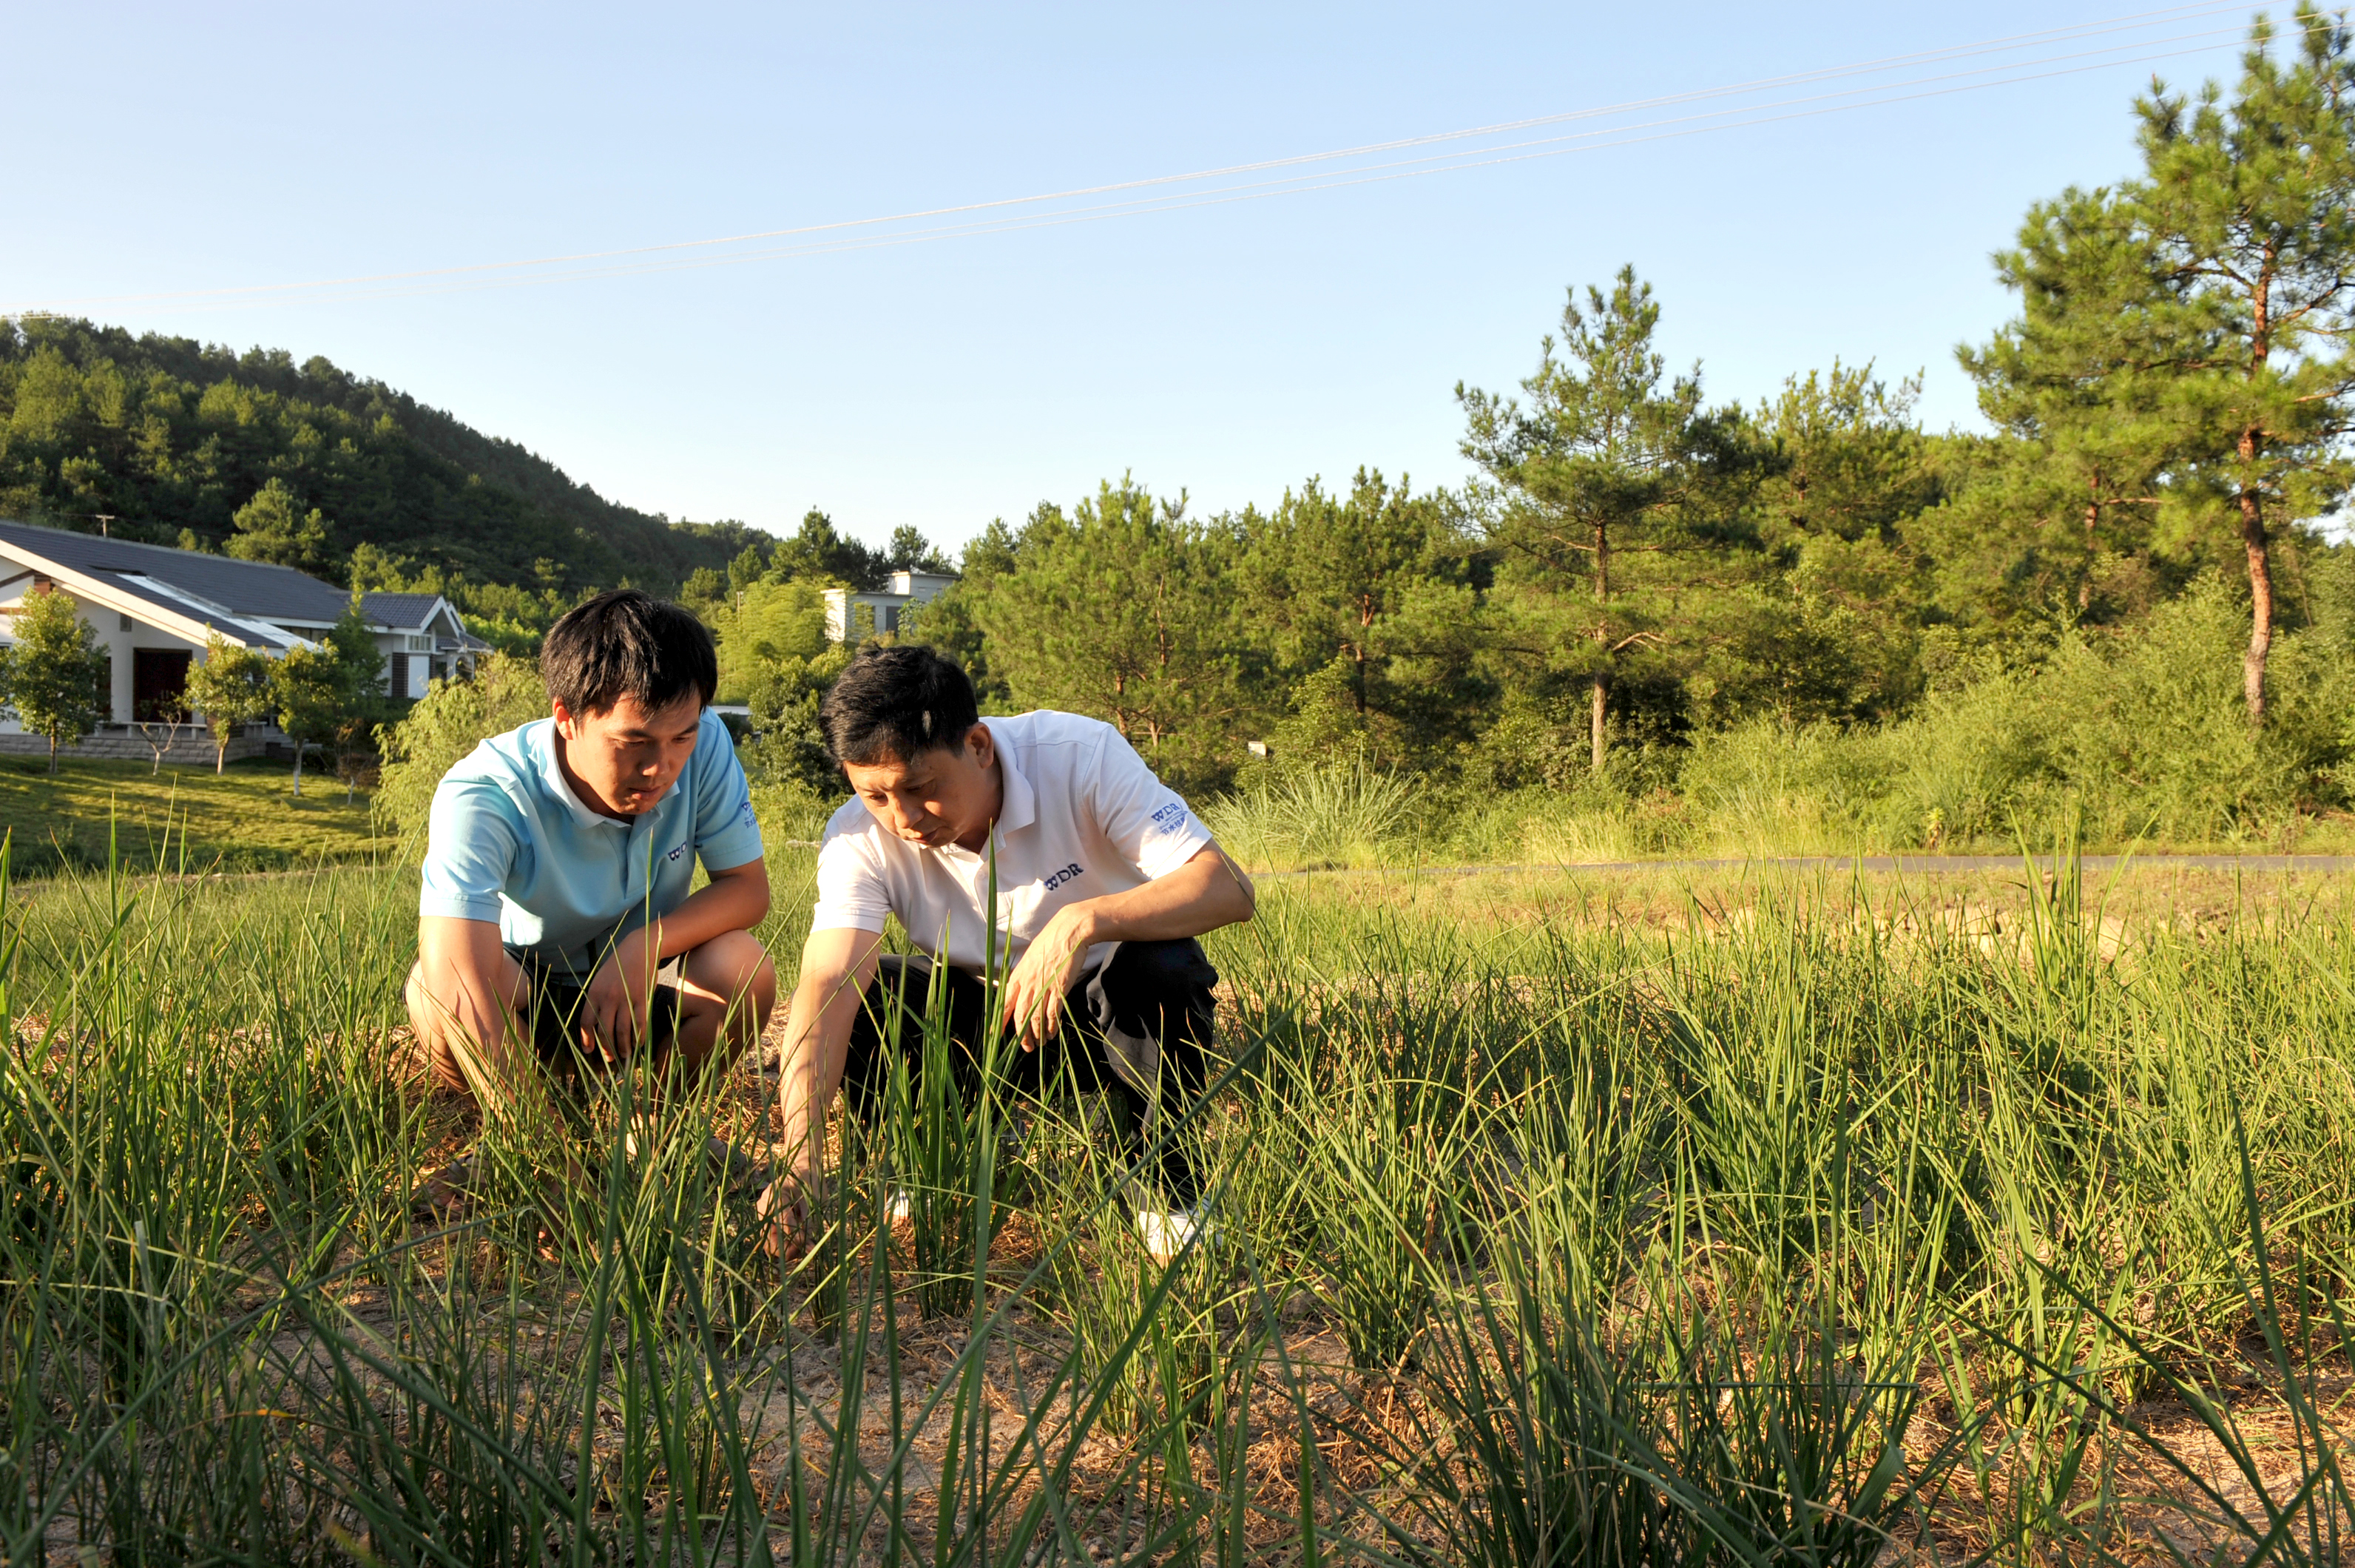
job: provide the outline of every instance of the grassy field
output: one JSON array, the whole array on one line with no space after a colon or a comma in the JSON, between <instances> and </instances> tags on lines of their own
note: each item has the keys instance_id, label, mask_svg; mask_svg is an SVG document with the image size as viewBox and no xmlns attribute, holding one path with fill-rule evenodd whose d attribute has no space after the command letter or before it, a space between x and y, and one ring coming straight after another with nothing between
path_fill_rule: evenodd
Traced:
<instances>
[{"instance_id":1,"label":"grassy field","mask_svg":"<svg viewBox=\"0 0 2355 1568\"><path fill-rule=\"evenodd\" d=\"M385 849L371 823L368 794L361 790L347 803L344 787L331 776L306 771L302 799L291 796L292 765L254 760L233 763L218 776L208 768L169 765L157 773L147 763L67 759L58 777L48 777L46 758L0 758L0 828L13 835L14 867L19 877L69 868L101 869L108 863L111 836L126 863L152 869L160 861L175 868L251 871L367 859Z\"/></svg>"},{"instance_id":2,"label":"grassy field","mask_svg":"<svg viewBox=\"0 0 2355 1568\"><path fill-rule=\"evenodd\" d=\"M900 1106L874 1133L841 1126L826 1243L786 1272L752 1246L749 1202L701 1157L707 1128L757 1144L773 1083L750 1064L671 1113L634 1156L615 1134L629 1104L601 1102L488 1142L497 1190L463 1227L422 1232L405 1212L413 1177L470 1130L404 1068L398 995L412 937L413 880L352 868L240 882L65 876L9 893L0 967L14 1036L0 1069L0 1552L8 1560L362 1562L1812 1563L2145 1560L2173 1548L2213 1562L2339 1562L2350 1516L2342 1425L2355 1091L2355 881L2128 880L2108 890L2022 873L1929 883L1814 877L1308 879L1267 886L1258 922L1215 937L1229 1074L1170 1125L1218 1174L1218 1239L1165 1268L1146 1257L1127 1220L1130 1186L1069 1105ZM807 919L810 855L783 854L773 942L790 954ZM553 1182L561 1145L590 1179Z\"/></svg>"}]
</instances>

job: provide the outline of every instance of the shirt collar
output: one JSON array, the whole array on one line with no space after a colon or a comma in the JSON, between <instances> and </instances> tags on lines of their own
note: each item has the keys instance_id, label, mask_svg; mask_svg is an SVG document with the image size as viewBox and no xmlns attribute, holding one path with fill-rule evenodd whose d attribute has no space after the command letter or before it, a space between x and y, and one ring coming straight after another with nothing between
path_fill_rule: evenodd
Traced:
<instances>
[{"instance_id":1,"label":"shirt collar","mask_svg":"<svg viewBox=\"0 0 2355 1568\"><path fill-rule=\"evenodd\" d=\"M580 797L565 777L559 758L559 737L553 719L549 719L544 735L539 771L542 786L569 810L575 821L583 826L603 826L628 831L637 819L610 817L591 808ZM657 807L680 787L677 780L657 801Z\"/></svg>"},{"instance_id":2,"label":"shirt collar","mask_svg":"<svg viewBox=\"0 0 2355 1568\"><path fill-rule=\"evenodd\" d=\"M1036 798L1033 787L1016 764L1013 749L1007 740L992 726L990 730L994 749L1001 768L1003 795L996 828L1001 834L1029 827L1036 819Z\"/></svg>"}]
</instances>

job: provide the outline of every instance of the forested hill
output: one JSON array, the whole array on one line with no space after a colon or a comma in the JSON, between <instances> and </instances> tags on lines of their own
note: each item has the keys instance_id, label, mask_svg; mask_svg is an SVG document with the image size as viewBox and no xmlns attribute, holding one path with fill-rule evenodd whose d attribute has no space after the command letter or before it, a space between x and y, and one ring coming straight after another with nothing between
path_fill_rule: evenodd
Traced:
<instances>
[{"instance_id":1,"label":"forested hill","mask_svg":"<svg viewBox=\"0 0 2355 1568\"><path fill-rule=\"evenodd\" d=\"M346 581L355 551L366 545L436 576L569 592L624 581L668 592L699 567L723 568L757 536L741 523L678 524L606 499L516 443L482 433L448 413L315 357L299 365L283 349L246 351L65 319L0 322L0 516L94 531L104 513L114 534L167 544L188 543L292 564Z\"/></svg>"}]
</instances>

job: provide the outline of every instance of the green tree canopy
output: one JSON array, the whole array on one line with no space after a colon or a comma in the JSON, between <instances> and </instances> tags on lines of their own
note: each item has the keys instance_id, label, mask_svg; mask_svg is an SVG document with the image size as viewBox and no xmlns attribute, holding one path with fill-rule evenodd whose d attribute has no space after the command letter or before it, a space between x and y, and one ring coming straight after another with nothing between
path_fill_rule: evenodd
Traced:
<instances>
[{"instance_id":1,"label":"green tree canopy","mask_svg":"<svg viewBox=\"0 0 2355 1568\"><path fill-rule=\"evenodd\" d=\"M701 607L702 615L714 633L719 662L719 699L731 702L747 700L772 667L785 660L807 660L826 646L826 613L822 589L807 581L761 579L751 581L730 599Z\"/></svg>"},{"instance_id":2,"label":"green tree canopy","mask_svg":"<svg viewBox=\"0 0 2355 1568\"><path fill-rule=\"evenodd\" d=\"M24 598L14 618L15 646L9 667L9 699L26 730L48 738L49 773L57 773L59 743L78 741L107 716L112 704L106 688L112 665L81 616L76 600L60 590L37 588Z\"/></svg>"},{"instance_id":3,"label":"green tree canopy","mask_svg":"<svg viewBox=\"0 0 2355 1568\"><path fill-rule=\"evenodd\" d=\"M272 712L272 661L260 649L229 644L216 633L208 638L201 661L189 669L185 699L204 720L214 739L217 751L217 773L224 771L226 747L242 727L266 720Z\"/></svg>"},{"instance_id":4,"label":"green tree canopy","mask_svg":"<svg viewBox=\"0 0 2355 1568\"><path fill-rule=\"evenodd\" d=\"M2083 517L2082 607L2092 607L2091 566L2106 548L2133 548L2144 539L2192 569L2229 542L2250 595L2250 631L2242 670L2244 708L2254 723L2264 719L2266 667L2277 614L2275 554L2286 526L2331 510L2355 475L2338 445L2355 422L2355 65L2346 27L2301 4L2286 59L2275 58L2272 28L2260 21L2232 94L2211 81L2193 98L2156 89L2137 104L2143 176L2112 190L2075 191L2030 210L2018 248L1998 260L1999 272L2023 297L2022 315L1963 363L1981 381L1983 407L2018 441L2002 473L2017 509L2032 517L2065 505Z\"/></svg>"},{"instance_id":5,"label":"green tree canopy","mask_svg":"<svg viewBox=\"0 0 2355 1568\"><path fill-rule=\"evenodd\" d=\"M334 742L348 745L355 737L370 733L382 715L385 665L375 645L357 598L317 645L293 647L274 664L271 695L278 724L293 743L296 755L292 794L300 798L304 752L313 744Z\"/></svg>"},{"instance_id":6,"label":"green tree canopy","mask_svg":"<svg viewBox=\"0 0 2355 1568\"><path fill-rule=\"evenodd\" d=\"M112 514L116 537L219 548L235 534L234 515L273 479L289 491L298 521L317 510L328 521L325 571L341 581L343 563L361 543L405 555L472 582L540 587L548 572L567 595L630 579L660 588L677 583L698 566L723 564L761 536L739 522L682 523L609 501L516 443L485 434L379 382L352 375L320 357L303 361L280 349L244 352L65 318L0 322L0 517L92 528L91 514Z\"/></svg>"},{"instance_id":7,"label":"green tree canopy","mask_svg":"<svg viewBox=\"0 0 2355 1568\"><path fill-rule=\"evenodd\" d=\"M1753 416L1763 443L1752 510L1759 554L1715 558L1713 588L1685 598L1698 636L1682 668L1693 718L1720 722L1764 711L1789 723L1893 715L1918 696L1921 607L1926 582L1908 536L1922 514L1939 501L1944 485L1929 443L1913 420L1917 379L1889 385L1865 368L1834 363L1826 372L1795 376Z\"/></svg>"},{"instance_id":8,"label":"green tree canopy","mask_svg":"<svg viewBox=\"0 0 2355 1568\"><path fill-rule=\"evenodd\" d=\"M1025 539L1014 567L993 579L989 593L973 605L976 619L989 641L993 670L1002 675L1018 702L1088 713L1108 720L1164 770L1186 774L1228 747L1219 725L1239 709L1236 603L1223 581L1237 549L1232 535L1199 527L1185 518L1185 497L1164 503L1127 477L1076 506L1068 522L1044 521Z\"/></svg>"},{"instance_id":9,"label":"green tree canopy","mask_svg":"<svg viewBox=\"0 0 2355 1568\"><path fill-rule=\"evenodd\" d=\"M240 559L282 565L314 573L329 571L330 525L316 507L304 514L290 488L280 479L272 476L232 518L235 532L227 543L226 553Z\"/></svg>"},{"instance_id":10,"label":"green tree canopy","mask_svg":"<svg viewBox=\"0 0 2355 1568\"><path fill-rule=\"evenodd\" d=\"M1405 480L1392 487L1378 471L1359 469L1347 493L1328 491L1315 478L1287 494L1271 515L1248 512L1238 522L1242 539L1240 581L1292 710L1278 752L1324 752L1338 742L1371 747L1377 760L1394 763L1470 735L1466 723L1481 707L1471 688L1482 635L1476 565L1453 498L1438 492L1416 496Z\"/></svg>"}]
</instances>

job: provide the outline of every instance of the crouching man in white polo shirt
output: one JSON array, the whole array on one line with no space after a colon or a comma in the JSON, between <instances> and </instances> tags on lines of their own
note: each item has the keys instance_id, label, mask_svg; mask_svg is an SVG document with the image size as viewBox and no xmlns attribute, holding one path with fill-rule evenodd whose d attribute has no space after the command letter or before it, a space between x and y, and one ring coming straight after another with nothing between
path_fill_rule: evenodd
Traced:
<instances>
[{"instance_id":1,"label":"crouching man in white polo shirt","mask_svg":"<svg viewBox=\"0 0 2355 1568\"><path fill-rule=\"evenodd\" d=\"M995 957L1003 986L1004 1067L1012 1087L1033 1092L1063 1084L1109 1093L1117 1131L1132 1158L1159 1105L1188 1104L1200 1092L1217 978L1196 937L1253 914L1253 889L1186 806L1109 724L1052 710L983 720L964 672L928 647L868 645L847 667L820 707L825 740L855 794L830 819L819 851L817 903L791 1008L783 1052L783 1128L793 1167L762 1200L783 1252L798 1251L818 1181L824 1116L839 1088L862 1115L872 1115L896 1055L919 1070L922 1030L900 1004L921 1012L935 965L943 965L961 1089L970 1096L989 1020L984 1016L993 853L997 921ZM1158 1161L1162 1208L1140 1207L1140 1231L1162 1253L1189 1233L1199 1179L1172 1138ZM925 957L885 956L879 947L887 915L896 915Z\"/></svg>"},{"instance_id":2,"label":"crouching man in white polo shirt","mask_svg":"<svg viewBox=\"0 0 2355 1568\"><path fill-rule=\"evenodd\" d=\"M761 836L730 735L709 706L718 680L713 639L691 612L623 589L595 596L559 618L543 642L540 659L552 715L484 741L437 786L421 880L419 958L407 985L408 1014L429 1071L440 1083L496 1114L552 1081L572 1084L642 1053L690 1071L716 1057L722 1064L760 1035L776 996L773 965L751 931L771 907ZM425 1214L446 1214L464 1203L474 1172L464 1156L421 1185L415 1204ZM690 891L698 860L710 881Z\"/></svg>"}]
</instances>

